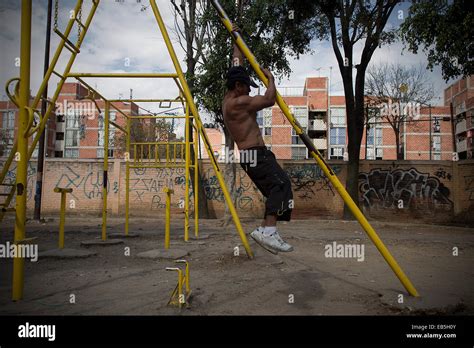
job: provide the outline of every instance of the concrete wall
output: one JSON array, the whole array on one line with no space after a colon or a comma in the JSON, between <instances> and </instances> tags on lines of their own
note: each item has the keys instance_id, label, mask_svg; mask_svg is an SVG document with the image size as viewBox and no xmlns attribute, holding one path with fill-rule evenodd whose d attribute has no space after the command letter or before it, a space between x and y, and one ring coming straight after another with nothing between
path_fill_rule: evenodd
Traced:
<instances>
[{"instance_id":1,"label":"concrete wall","mask_svg":"<svg viewBox=\"0 0 474 348\"><path fill-rule=\"evenodd\" d=\"M411 221L440 222L474 222L474 160L457 162L441 161L362 161L360 169L360 201L363 212L371 218L387 220L395 219ZM46 159L43 191L43 213L57 213L59 208L59 194L53 192L54 187L71 187L74 191L68 197L68 213L102 214L102 162L97 160L50 159ZM336 219L342 217L343 205L342 200L316 164L308 161L279 161L291 178L295 201L294 218L317 216ZM172 199L173 212L181 214L183 209L179 207L179 201L184 199L185 179L184 169L131 169L130 182L130 208L133 216L163 215L165 198L163 188L170 185L175 191ZM264 199L237 164L236 205L241 217L261 218L264 210ZM110 213L123 215L125 208L125 162L121 160L110 160L108 177L108 208ZM222 216L224 209L224 199L214 172L209 162L204 162L202 166L205 189L210 211L217 217ZM36 161L28 164L28 207L30 214L34 206L34 185L36 178ZM346 161L331 161L330 165L344 184L346 177ZM7 173L8 182L14 179L16 168ZM192 198L189 205L193 209Z\"/></svg>"}]
</instances>

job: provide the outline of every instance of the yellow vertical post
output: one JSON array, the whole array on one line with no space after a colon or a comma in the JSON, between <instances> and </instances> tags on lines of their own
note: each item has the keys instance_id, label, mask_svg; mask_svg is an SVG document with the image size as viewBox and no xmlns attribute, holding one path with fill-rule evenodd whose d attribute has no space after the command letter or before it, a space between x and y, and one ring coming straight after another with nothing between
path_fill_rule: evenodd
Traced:
<instances>
[{"instance_id":1,"label":"yellow vertical post","mask_svg":"<svg viewBox=\"0 0 474 348\"><path fill-rule=\"evenodd\" d=\"M166 45L176 71L186 101L189 105L191 114L195 117L196 124L201 130L203 126L199 116L198 110L193 100L189 87L185 78L171 41L155 0L150 0L150 4ZM221 189L230 211L237 231L244 247L249 258L253 258L253 254L241 224L234 205L231 198L219 167L213 155L209 140L204 132L202 135L208 153Z\"/></svg>"},{"instance_id":2,"label":"yellow vertical post","mask_svg":"<svg viewBox=\"0 0 474 348\"><path fill-rule=\"evenodd\" d=\"M54 192L61 193L60 212L59 236L58 248L61 249L65 248L64 247L65 241L65 235L64 231L65 227L65 222L66 200L66 193L70 193L74 190L71 188L61 188L58 187L54 188Z\"/></svg>"},{"instance_id":3,"label":"yellow vertical post","mask_svg":"<svg viewBox=\"0 0 474 348\"><path fill-rule=\"evenodd\" d=\"M183 277L181 269L179 269L178 272L178 298L179 308L181 308L183 303L182 299L183 297L183 288L182 290L183 282Z\"/></svg>"},{"instance_id":4,"label":"yellow vertical post","mask_svg":"<svg viewBox=\"0 0 474 348\"><path fill-rule=\"evenodd\" d=\"M27 130L29 118L29 114L26 108L29 104L30 90L31 27L32 0L22 0L21 7L21 32L20 55L20 65L19 104L19 120L17 136L17 152L14 157L18 162L16 176L16 217L14 233L14 243L18 244L24 241L25 237L27 185L28 145ZM24 258L16 256L13 260L13 273L12 298L14 301L22 299L24 286Z\"/></svg>"},{"instance_id":5,"label":"yellow vertical post","mask_svg":"<svg viewBox=\"0 0 474 348\"><path fill-rule=\"evenodd\" d=\"M130 163L129 165L131 153L130 152L130 142L131 130L130 132L131 127L130 125L131 121L129 117L127 117L126 124L127 129L126 146L126 150L127 154L125 166L126 167L125 188L125 235L127 235L128 237L129 231L129 185L130 167Z\"/></svg>"},{"instance_id":6,"label":"yellow vertical post","mask_svg":"<svg viewBox=\"0 0 474 348\"><path fill-rule=\"evenodd\" d=\"M313 157L353 214L381 254L410 295L417 297L419 295L409 279L403 271L360 210L330 167L328 165L309 137L303 132L302 128L292 114L282 97L277 90L276 95L276 101L282 111L304 143ZM261 69L254 56L245 43L239 33L232 31L232 24L229 18L217 0L212 0L212 4L217 11L223 24L228 31L240 50L263 83L268 87L268 80Z\"/></svg>"},{"instance_id":7,"label":"yellow vertical post","mask_svg":"<svg viewBox=\"0 0 474 348\"><path fill-rule=\"evenodd\" d=\"M171 211L170 213L171 203L171 194L175 191L165 186L164 191L166 194L166 205L165 210L166 208L165 215L165 249L169 249L170 243L170 217Z\"/></svg>"},{"instance_id":8,"label":"yellow vertical post","mask_svg":"<svg viewBox=\"0 0 474 348\"><path fill-rule=\"evenodd\" d=\"M198 190L199 181L199 177L198 172L199 168L198 161L198 149L196 145L199 141L198 128L197 130L197 126L195 129L194 142L193 146L194 150L194 163L195 161L194 170L194 222L195 224L194 229L195 233L195 237L199 237L199 221L198 216L199 218L198 211L198 196L199 188Z\"/></svg>"},{"instance_id":9,"label":"yellow vertical post","mask_svg":"<svg viewBox=\"0 0 474 348\"><path fill-rule=\"evenodd\" d=\"M185 209L185 217L184 236L184 240L187 241L189 240L189 183L190 177L189 179L190 169L190 143L189 145L190 132L189 125L190 127L189 116L189 106L186 102L185 123L185 195L184 199Z\"/></svg>"},{"instance_id":10,"label":"yellow vertical post","mask_svg":"<svg viewBox=\"0 0 474 348\"><path fill-rule=\"evenodd\" d=\"M66 199L66 192L62 191L61 192L61 198L60 217L59 237L59 249L63 249L64 247L64 235L65 219Z\"/></svg>"},{"instance_id":11,"label":"yellow vertical post","mask_svg":"<svg viewBox=\"0 0 474 348\"><path fill-rule=\"evenodd\" d=\"M109 118L110 104L107 100L105 103L104 122L104 151L103 174L103 183L102 196L103 200L102 215L102 239L104 242L107 238L107 230L106 232L107 224L107 192L108 170L108 156L109 134Z\"/></svg>"}]
</instances>

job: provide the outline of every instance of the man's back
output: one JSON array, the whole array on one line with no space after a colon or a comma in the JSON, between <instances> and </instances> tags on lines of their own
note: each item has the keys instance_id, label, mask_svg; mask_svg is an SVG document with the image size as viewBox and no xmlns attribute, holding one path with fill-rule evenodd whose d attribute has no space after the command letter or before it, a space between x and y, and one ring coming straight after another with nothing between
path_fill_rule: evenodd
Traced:
<instances>
[{"instance_id":1,"label":"man's back","mask_svg":"<svg viewBox=\"0 0 474 348\"><path fill-rule=\"evenodd\" d=\"M239 149L242 150L257 146L265 146L264 140L263 140L260 129L256 121L256 111L249 107L250 103L246 102L242 100L245 96L236 97L231 93L227 93L224 99L222 108L223 110L224 121L225 125L231 134ZM248 99L253 97L246 96Z\"/></svg>"}]
</instances>

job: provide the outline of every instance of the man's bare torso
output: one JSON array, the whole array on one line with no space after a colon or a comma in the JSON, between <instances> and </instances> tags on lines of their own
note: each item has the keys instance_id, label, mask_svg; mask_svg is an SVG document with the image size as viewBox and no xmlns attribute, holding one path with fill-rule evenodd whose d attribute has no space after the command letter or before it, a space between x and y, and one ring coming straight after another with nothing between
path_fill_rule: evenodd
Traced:
<instances>
[{"instance_id":1,"label":"man's bare torso","mask_svg":"<svg viewBox=\"0 0 474 348\"><path fill-rule=\"evenodd\" d=\"M256 113L248 110L245 106L239 106L236 102L238 98L233 97L228 93L224 96L223 109L224 123L237 144L239 150L244 150L256 146L265 146L264 140L263 140L260 129L256 121Z\"/></svg>"}]
</instances>

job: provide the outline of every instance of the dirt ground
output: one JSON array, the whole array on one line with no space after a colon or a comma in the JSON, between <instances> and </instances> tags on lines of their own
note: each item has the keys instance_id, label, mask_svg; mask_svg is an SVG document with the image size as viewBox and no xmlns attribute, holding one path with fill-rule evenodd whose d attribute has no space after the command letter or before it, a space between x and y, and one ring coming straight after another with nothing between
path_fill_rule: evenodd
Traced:
<instances>
[{"instance_id":1,"label":"dirt ground","mask_svg":"<svg viewBox=\"0 0 474 348\"><path fill-rule=\"evenodd\" d=\"M232 223L228 228L219 227L219 220L200 220L200 233L209 237L188 242L183 241L183 217L176 216L172 218L171 249L183 249L189 253L185 258L190 262L191 287L193 294L189 308L180 310L166 305L177 278L176 272L167 272L164 268L175 266L172 260L138 258L137 253L164 248L164 224L161 218L153 219L131 218L130 231L140 235L136 238L123 239L124 243L116 245L83 247L80 242L100 237L101 218L89 217L66 217L66 248L97 251L95 256L82 259L59 259L41 258L36 262L26 261L24 299L18 302L11 302L12 259L0 259L0 314L57 315L149 315L175 314L190 315L351 315L402 314L474 314L474 228L380 222L373 222L373 226L420 293L420 298L411 298L357 222L325 220L296 220L279 226L281 236L294 246L294 252L274 255L264 250L248 238L256 258L249 260ZM27 225L27 237L35 237L41 251L57 248L58 218L54 217L41 224L30 220ZM365 260L361 263L354 258L325 258L325 245L333 243L361 244L365 245ZM0 243L12 241L14 221L10 217L0 226ZM124 233L123 218L108 218L108 232ZM243 227L248 234L259 222L252 220L243 220ZM453 247L458 247L459 255L453 257ZM234 256L235 247L239 246L240 256ZM71 295L75 296L75 304L70 303ZM125 255L126 246L130 251L130 256Z\"/></svg>"}]
</instances>

